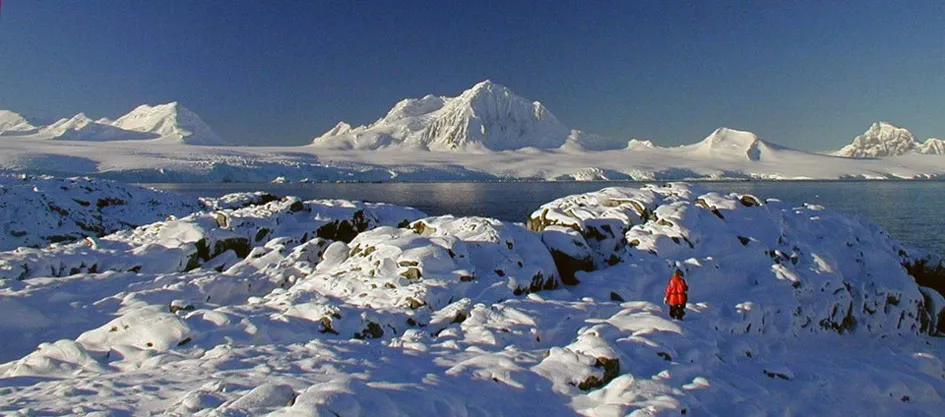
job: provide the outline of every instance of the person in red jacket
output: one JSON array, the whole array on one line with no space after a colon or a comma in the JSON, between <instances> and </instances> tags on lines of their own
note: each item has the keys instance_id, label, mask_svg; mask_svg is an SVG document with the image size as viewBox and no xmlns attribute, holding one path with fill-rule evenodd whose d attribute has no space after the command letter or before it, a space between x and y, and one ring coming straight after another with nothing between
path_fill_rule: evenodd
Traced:
<instances>
[{"instance_id":1,"label":"person in red jacket","mask_svg":"<svg viewBox=\"0 0 945 417\"><path fill-rule=\"evenodd\" d=\"M676 269L669 281L665 290L665 295L664 302L670 306L670 317L675 319L682 320L685 313L685 307L688 300L687 294L688 286L683 277L682 270Z\"/></svg>"}]
</instances>

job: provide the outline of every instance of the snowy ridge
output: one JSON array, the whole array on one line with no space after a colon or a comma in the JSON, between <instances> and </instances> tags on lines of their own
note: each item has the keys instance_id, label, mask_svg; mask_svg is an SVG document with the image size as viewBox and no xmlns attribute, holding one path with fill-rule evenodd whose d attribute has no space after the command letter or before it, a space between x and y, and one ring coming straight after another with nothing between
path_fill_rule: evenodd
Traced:
<instances>
[{"instance_id":1,"label":"snowy ridge","mask_svg":"<svg viewBox=\"0 0 945 417\"><path fill-rule=\"evenodd\" d=\"M152 106L146 104L137 107L127 114L114 121L113 125L123 129L140 132L151 133L186 144L195 145L208 145L213 146L226 145L225 141L210 128L198 115L176 102Z\"/></svg>"},{"instance_id":2,"label":"snowy ridge","mask_svg":"<svg viewBox=\"0 0 945 417\"><path fill-rule=\"evenodd\" d=\"M259 194L232 195L206 205L215 209L73 244L0 253L0 271L26 271L22 281L0 279L0 363L0 411L39 410L51 414L107 414L131 409L149 414L314 416L403 415L769 415L791 410L804 415L938 415L945 390L945 341L930 337L945 300L935 292L923 294L902 266L910 253L876 226L816 206L791 204L747 195L722 195L679 182L664 187L610 188L551 201L531 214L528 227L477 217L425 217L415 210L382 204L268 198ZM685 271L691 296L685 321L671 321L660 303L667 276L677 267Z\"/></svg>"},{"instance_id":3,"label":"snowy ridge","mask_svg":"<svg viewBox=\"0 0 945 417\"><path fill-rule=\"evenodd\" d=\"M63 118L53 123L42 126L28 121L17 113L0 109L0 136L28 138L91 142L130 141L152 140L162 145L169 144L208 145L218 146L226 144L199 116L175 102L155 106L141 105L114 121L108 118L93 120L83 113L71 117Z\"/></svg>"},{"instance_id":4,"label":"snowy ridge","mask_svg":"<svg viewBox=\"0 0 945 417\"><path fill-rule=\"evenodd\" d=\"M496 151L520 149L530 147L546 149L559 148L568 141L582 144L584 135L577 131L573 132L558 121L556 117L539 102L531 102L515 94L507 88L487 80L475 85L454 98L429 95L419 99L406 99L395 104L388 114L373 124L352 129L347 124L341 123L325 134L314 139L313 144L322 147L346 149L357 149L400 148L439 151ZM588 136L586 149L600 149L611 145L601 138Z\"/></svg>"},{"instance_id":5,"label":"snowy ridge","mask_svg":"<svg viewBox=\"0 0 945 417\"><path fill-rule=\"evenodd\" d=\"M91 120L84 113L80 113L70 118L64 118L40 130L40 132L48 135L50 139L59 140L86 141L140 140L155 139L160 137L159 135L143 132L128 130Z\"/></svg>"}]
</instances>

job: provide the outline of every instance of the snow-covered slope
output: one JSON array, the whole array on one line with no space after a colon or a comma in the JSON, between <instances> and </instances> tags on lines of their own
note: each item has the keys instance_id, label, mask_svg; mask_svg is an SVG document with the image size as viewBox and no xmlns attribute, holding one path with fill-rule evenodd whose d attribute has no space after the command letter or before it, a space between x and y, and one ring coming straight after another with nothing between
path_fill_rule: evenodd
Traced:
<instances>
[{"instance_id":1,"label":"snow-covered slope","mask_svg":"<svg viewBox=\"0 0 945 417\"><path fill-rule=\"evenodd\" d=\"M165 139L191 145L210 145L217 146L227 144L198 115L176 102L172 102L153 106L145 104L137 107L127 114L114 121L113 126L128 130L155 134Z\"/></svg>"},{"instance_id":2,"label":"snow-covered slope","mask_svg":"<svg viewBox=\"0 0 945 417\"><path fill-rule=\"evenodd\" d=\"M151 133L128 130L94 121L82 112L70 118L64 118L40 130L43 134L48 135L50 139L77 141L105 141L158 139L159 135Z\"/></svg>"},{"instance_id":3,"label":"snow-covered slope","mask_svg":"<svg viewBox=\"0 0 945 417\"><path fill-rule=\"evenodd\" d=\"M840 156L858 158L874 158L896 156L912 153L945 155L945 147L940 139L929 139L922 143L918 142L910 131L886 122L876 122L862 135L856 137L852 143L835 152L835 155Z\"/></svg>"},{"instance_id":4,"label":"snow-covered slope","mask_svg":"<svg viewBox=\"0 0 945 417\"><path fill-rule=\"evenodd\" d=\"M100 237L120 230L161 220L171 215L184 215L201 209L202 205L197 200L172 193L157 191L110 181L81 178L61 179L49 177L16 177L0 174L0 250L11 250L21 246L42 247L55 242L71 242L87 236Z\"/></svg>"},{"instance_id":5,"label":"snow-covered slope","mask_svg":"<svg viewBox=\"0 0 945 417\"><path fill-rule=\"evenodd\" d=\"M917 144L915 151L921 154L940 155L945 155L945 140L936 138L930 138L921 144Z\"/></svg>"},{"instance_id":6,"label":"snow-covered slope","mask_svg":"<svg viewBox=\"0 0 945 417\"><path fill-rule=\"evenodd\" d=\"M39 127L35 125L19 114L8 110L0 110L0 136L11 135L26 135L38 132Z\"/></svg>"},{"instance_id":7,"label":"snow-covered slope","mask_svg":"<svg viewBox=\"0 0 945 417\"><path fill-rule=\"evenodd\" d=\"M778 151L799 152L764 142L753 133L723 127L716 130L702 141L692 145L686 145L678 148L683 152L691 156L704 159L725 160L739 160L758 161L771 159Z\"/></svg>"},{"instance_id":8,"label":"snow-covered slope","mask_svg":"<svg viewBox=\"0 0 945 417\"><path fill-rule=\"evenodd\" d=\"M322 147L348 149L373 149L394 147L438 151L457 151L510 150L530 147L547 149L562 147L569 139L590 149L613 148L607 141L591 136L584 142L582 132L572 132L538 101L532 102L517 95L507 88L487 80L477 84L453 98L428 95L419 99L406 99L394 105L387 115L370 125L353 128L342 122L325 134L314 139L312 144Z\"/></svg>"},{"instance_id":9,"label":"snow-covered slope","mask_svg":"<svg viewBox=\"0 0 945 417\"><path fill-rule=\"evenodd\" d=\"M903 267L910 252L873 225L817 206L792 204L745 195L723 195L678 182L664 187L611 188L549 202L530 216L529 227L476 217L426 217L411 208L342 201L273 200L239 194L206 204L216 209L72 244L0 253L0 273L23 280L0 280L0 412L108 415L126 413L186 415L358 416L497 415L593 416L764 415L938 415L945 396L945 340L926 336L936 331L944 297L919 288ZM685 321L670 321L661 302L667 277L676 267L684 270L690 289Z\"/></svg>"}]
</instances>

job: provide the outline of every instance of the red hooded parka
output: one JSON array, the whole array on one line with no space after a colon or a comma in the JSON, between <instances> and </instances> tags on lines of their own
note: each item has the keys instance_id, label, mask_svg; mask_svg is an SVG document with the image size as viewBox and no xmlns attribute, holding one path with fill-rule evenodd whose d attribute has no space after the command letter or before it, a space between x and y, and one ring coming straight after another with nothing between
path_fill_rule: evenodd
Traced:
<instances>
[{"instance_id":1,"label":"red hooded parka","mask_svg":"<svg viewBox=\"0 0 945 417\"><path fill-rule=\"evenodd\" d=\"M670 305L685 305L688 299L687 294L688 286L679 273L674 273L666 287L665 296L666 303Z\"/></svg>"}]
</instances>

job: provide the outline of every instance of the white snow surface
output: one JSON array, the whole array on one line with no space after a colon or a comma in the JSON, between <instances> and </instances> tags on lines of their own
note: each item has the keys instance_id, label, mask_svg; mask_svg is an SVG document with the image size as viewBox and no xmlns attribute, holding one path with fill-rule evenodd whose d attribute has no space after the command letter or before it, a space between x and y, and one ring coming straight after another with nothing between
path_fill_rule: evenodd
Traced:
<instances>
[{"instance_id":1,"label":"white snow surface","mask_svg":"<svg viewBox=\"0 0 945 417\"><path fill-rule=\"evenodd\" d=\"M334 200L304 201L248 193L203 200L209 210L75 243L0 252L0 329L0 412L28 415L366 416L573 415L601 416L754 415L940 415L945 391L945 341L928 336L944 299L936 293L925 296L901 265L911 252L873 224L816 206L794 204L747 195L719 194L683 182L660 187L613 188L562 198L543 205L522 225L475 217L426 217L412 208ZM661 302L666 279L675 268L683 269L691 291L685 321L670 320Z\"/></svg>"},{"instance_id":2,"label":"white snow surface","mask_svg":"<svg viewBox=\"0 0 945 417\"><path fill-rule=\"evenodd\" d=\"M513 151L431 152L397 148L383 148L375 150L342 150L311 146L259 147L225 147L193 146L156 140L98 142L35 140L34 136L6 136L0 142L0 169L13 173L46 174L61 176L91 176L135 183L200 182L269 182L281 176L286 182L311 181L414 181L527 179L532 180L623 180L748 179L918 179L941 178L945 172L945 159L940 155L924 155L912 152L900 156L877 158L848 158L796 151L762 141L707 143L668 148L635 143L625 148L602 151L589 151L566 144L558 149L525 148ZM743 136L730 128L725 138Z\"/></svg>"}]
</instances>

